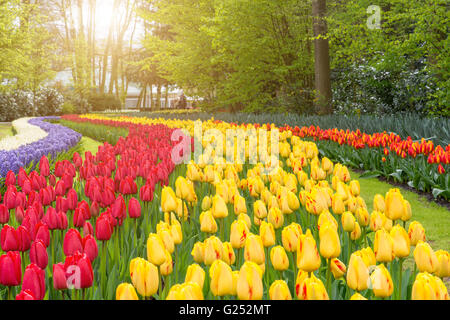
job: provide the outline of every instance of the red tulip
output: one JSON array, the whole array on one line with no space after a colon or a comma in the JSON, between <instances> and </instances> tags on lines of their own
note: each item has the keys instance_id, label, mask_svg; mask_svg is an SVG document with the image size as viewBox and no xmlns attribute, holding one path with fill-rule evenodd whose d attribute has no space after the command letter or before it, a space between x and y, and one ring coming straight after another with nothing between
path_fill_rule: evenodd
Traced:
<instances>
[{"instance_id":1,"label":"red tulip","mask_svg":"<svg viewBox=\"0 0 450 320\"><path fill-rule=\"evenodd\" d=\"M45 223L41 222L39 222L35 227L35 232L34 241L41 240L42 240L45 246L48 247L50 243L50 235L48 227Z\"/></svg>"},{"instance_id":2,"label":"red tulip","mask_svg":"<svg viewBox=\"0 0 450 320\"><path fill-rule=\"evenodd\" d=\"M15 206L16 208L20 206L23 207L25 207L27 203L26 194L23 192L18 192L16 195L16 201Z\"/></svg>"},{"instance_id":3,"label":"red tulip","mask_svg":"<svg viewBox=\"0 0 450 320\"><path fill-rule=\"evenodd\" d=\"M1 225L5 224L9 222L10 216L9 211L5 205L1 204L0 205L0 223Z\"/></svg>"},{"instance_id":4,"label":"red tulip","mask_svg":"<svg viewBox=\"0 0 450 320\"><path fill-rule=\"evenodd\" d=\"M53 264L53 285L55 290L66 290L67 288L67 283L66 272L65 267L63 263Z\"/></svg>"},{"instance_id":5,"label":"red tulip","mask_svg":"<svg viewBox=\"0 0 450 320\"><path fill-rule=\"evenodd\" d=\"M8 225L5 225L2 229L0 233L1 242L1 246L2 250L6 252L9 251L19 251L20 245L20 239L19 235L16 230L12 227Z\"/></svg>"},{"instance_id":6,"label":"red tulip","mask_svg":"<svg viewBox=\"0 0 450 320\"><path fill-rule=\"evenodd\" d=\"M91 262L93 262L98 255L98 248L97 243L95 239L92 235L88 235L82 240L83 248L83 252L87 255Z\"/></svg>"},{"instance_id":7,"label":"red tulip","mask_svg":"<svg viewBox=\"0 0 450 320\"><path fill-rule=\"evenodd\" d=\"M140 199L140 200L145 202L149 202L153 201L153 195L154 191L151 185L145 184L147 185L142 186L139 193Z\"/></svg>"},{"instance_id":8,"label":"red tulip","mask_svg":"<svg viewBox=\"0 0 450 320\"><path fill-rule=\"evenodd\" d=\"M65 263L66 277L68 280L68 284L78 289L91 287L93 282L93 271L91 262L87 255L78 252L71 256L67 257Z\"/></svg>"},{"instance_id":9,"label":"red tulip","mask_svg":"<svg viewBox=\"0 0 450 320\"><path fill-rule=\"evenodd\" d=\"M134 218L136 219L140 217L141 215L141 208L140 204L138 200L134 198L131 198L128 205L128 210L130 218Z\"/></svg>"},{"instance_id":10,"label":"red tulip","mask_svg":"<svg viewBox=\"0 0 450 320\"><path fill-rule=\"evenodd\" d=\"M444 168L440 163L437 170L439 174L444 174L446 172Z\"/></svg>"},{"instance_id":11,"label":"red tulip","mask_svg":"<svg viewBox=\"0 0 450 320\"><path fill-rule=\"evenodd\" d=\"M49 206L51 204L52 200L51 194L49 192L46 188L39 190L39 195L41 202L44 206Z\"/></svg>"},{"instance_id":12,"label":"red tulip","mask_svg":"<svg viewBox=\"0 0 450 320\"><path fill-rule=\"evenodd\" d=\"M7 286L16 286L20 285L22 278L21 260L19 252L8 252L0 257L0 284Z\"/></svg>"},{"instance_id":13,"label":"red tulip","mask_svg":"<svg viewBox=\"0 0 450 320\"><path fill-rule=\"evenodd\" d=\"M119 195L114 202L112 206L112 216L118 220L119 225L122 225L123 221L126 217L127 213L126 212L126 205L122 195Z\"/></svg>"},{"instance_id":14,"label":"red tulip","mask_svg":"<svg viewBox=\"0 0 450 320\"><path fill-rule=\"evenodd\" d=\"M57 229L60 230L66 230L68 227L68 221L67 216L64 212L60 211L61 212L57 212L57 217L58 225Z\"/></svg>"},{"instance_id":15,"label":"red tulip","mask_svg":"<svg viewBox=\"0 0 450 320\"><path fill-rule=\"evenodd\" d=\"M30 251L30 261L38 266L42 269L46 268L48 264L48 255L46 247L43 241L41 240L37 240L32 243Z\"/></svg>"},{"instance_id":16,"label":"red tulip","mask_svg":"<svg viewBox=\"0 0 450 320\"><path fill-rule=\"evenodd\" d=\"M23 192L27 195L31 193L33 191L32 188L32 187L30 179L26 178L26 180L24 180L22 187L22 192Z\"/></svg>"},{"instance_id":17,"label":"red tulip","mask_svg":"<svg viewBox=\"0 0 450 320\"><path fill-rule=\"evenodd\" d=\"M48 178L49 180L49 184L53 187L55 187L56 183L56 179L55 175L51 174Z\"/></svg>"},{"instance_id":18,"label":"red tulip","mask_svg":"<svg viewBox=\"0 0 450 320\"><path fill-rule=\"evenodd\" d=\"M22 288L23 291L30 290L35 298L38 300L43 300L46 291L45 282L45 274L44 270L40 268L35 264L32 263L26 267L23 279Z\"/></svg>"},{"instance_id":19,"label":"red tulip","mask_svg":"<svg viewBox=\"0 0 450 320\"><path fill-rule=\"evenodd\" d=\"M85 214L86 216L85 209L83 208L76 208L73 217L73 224L75 227L80 228L84 226L85 220Z\"/></svg>"},{"instance_id":20,"label":"red tulip","mask_svg":"<svg viewBox=\"0 0 450 320\"><path fill-rule=\"evenodd\" d=\"M25 252L29 250L31 246L31 235L27 228L24 226L19 226L17 230L18 236L20 240L20 245L18 251L23 252Z\"/></svg>"},{"instance_id":21,"label":"red tulip","mask_svg":"<svg viewBox=\"0 0 450 320\"><path fill-rule=\"evenodd\" d=\"M95 201L93 201L90 207L90 213L92 217L98 217L99 213L99 206L97 202Z\"/></svg>"},{"instance_id":22,"label":"red tulip","mask_svg":"<svg viewBox=\"0 0 450 320\"><path fill-rule=\"evenodd\" d=\"M66 189L63 181L61 180L60 180L56 182L55 188L55 192L57 196L64 196L66 193Z\"/></svg>"},{"instance_id":23,"label":"red tulip","mask_svg":"<svg viewBox=\"0 0 450 320\"><path fill-rule=\"evenodd\" d=\"M71 189L73 186L73 176L66 173L62 176L61 180L64 182L65 189ZM71 210L73 210L72 208Z\"/></svg>"},{"instance_id":24,"label":"red tulip","mask_svg":"<svg viewBox=\"0 0 450 320\"><path fill-rule=\"evenodd\" d=\"M21 167L19 170L19 172L17 178L17 184L21 187L23 188L24 184L25 181L29 179L27 174L25 170Z\"/></svg>"},{"instance_id":25,"label":"red tulip","mask_svg":"<svg viewBox=\"0 0 450 320\"><path fill-rule=\"evenodd\" d=\"M42 156L39 163L39 171L42 176L47 177L50 175L50 168L48 159L46 156Z\"/></svg>"},{"instance_id":26,"label":"red tulip","mask_svg":"<svg viewBox=\"0 0 450 320\"><path fill-rule=\"evenodd\" d=\"M32 294L34 293L30 291L32 290L26 289L28 290L23 290L16 296L16 300L36 300L35 296Z\"/></svg>"},{"instance_id":27,"label":"red tulip","mask_svg":"<svg viewBox=\"0 0 450 320\"><path fill-rule=\"evenodd\" d=\"M15 208L16 204L16 194L15 187L11 186L10 185L7 189L6 193L4 194L4 198L3 200L4 204L8 210L13 209Z\"/></svg>"},{"instance_id":28,"label":"red tulip","mask_svg":"<svg viewBox=\"0 0 450 320\"><path fill-rule=\"evenodd\" d=\"M71 188L68 192L67 195L68 209L71 210L75 210L77 206L78 200L78 196L75 190Z\"/></svg>"},{"instance_id":29,"label":"red tulip","mask_svg":"<svg viewBox=\"0 0 450 320\"><path fill-rule=\"evenodd\" d=\"M101 241L107 241L111 238L113 231L113 227L110 222L110 221L107 216L108 215L103 214L97 219L96 224L96 229L95 227L96 234L96 238Z\"/></svg>"},{"instance_id":30,"label":"red tulip","mask_svg":"<svg viewBox=\"0 0 450 320\"><path fill-rule=\"evenodd\" d=\"M82 159L78 152L75 152L73 156L73 162L75 166L77 169L81 167L83 163Z\"/></svg>"},{"instance_id":31,"label":"red tulip","mask_svg":"<svg viewBox=\"0 0 450 320\"><path fill-rule=\"evenodd\" d=\"M15 217L18 223L21 224L24 218L25 213L23 208L22 206L18 206L15 211Z\"/></svg>"},{"instance_id":32,"label":"red tulip","mask_svg":"<svg viewBox=\"0 0 450 320\"><path fill-rule=\"evenodd\" d=\"M57 212L61 212L61 211L65 213L68 211L68 203L66 199L61 196L58 196L56 199L56 204L55 208Z\"/></svg>"},{"instance_id":33,"label":"red tulip","mask_svg":"<svg viewBox=\"0 0 450 320\"><path fill-rule=\"evenodd\" d=\"M74 255L77 251L82 252L83 252L82 239L80 234L78 230L74 229L69 229L64 238L63 246L63 250L66 257Z\"/></svg>"},{"instance_id":34,"label":"red tulip","mask_svg":"<svg viewBox=\"0 0 450 320\"><path fill-rule=\"evenodd\" d=\"M10 171L8 171L5 179L5 184L7 187L11 185L16 185L16 178L14 172Z\"/></svg>"},{"instance_id":35,"label":"red tulip","mask_svg":"<svg viewBox=\"0 0 450 320\"><path fill-rule=\"evenodd\" d=\"M43 222L47 225L49 230L54 230L58 229L58 221L57 212L55 208L51 207L49 207L46 212L46 213L43 218L42 221Z\"/></svg>"},{"instance_id":36,"label":"red tulip","mask_svg":"<svg viewBox=\"0 0 450 320\"><path fill-rule=\"evenodd\" d=\"M93 236L94 234L94 232L92 224L90 222L86 221L83 227L83 234L84 236L91 235Z\"/></svg>"}]
</instances>

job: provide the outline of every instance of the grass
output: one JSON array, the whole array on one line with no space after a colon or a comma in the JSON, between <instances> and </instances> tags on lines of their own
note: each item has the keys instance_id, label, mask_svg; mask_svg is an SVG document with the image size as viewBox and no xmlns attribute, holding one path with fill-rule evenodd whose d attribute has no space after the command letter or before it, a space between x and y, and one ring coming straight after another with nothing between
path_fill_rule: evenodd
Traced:
<instances>
[{"instance_id":1,"label":"grass","mask_svg":"<svg viewBox=\"0 0 450 320\"><path fill-rule=\"evenodd\" d=\"M0 139L1 139L8 136L12 136L13 134L12 130L12 126L9 124L0 124Z\"/></svg>"},{"instance_id":2,"label":"grass","mask_svg":"<svg viewBox=\"0 0 450 320\"><path fill-rule=\"evenodd\" d=\"M410 221L417 221L421 223L425 229L427 241L435 251L440 249L450 251L450 211L447 209L433 202L428 201L426 198L408 190L401 189L402 196L410 202L412 210L412 217ZM380 181L375 178L367 179L361 178L357 172L350 171L352 179L358 179L361 187L361 195L366 201L369 213L373 211L373 198L378 193L384 196L388 190L395 187L385 182ZM404 264L405 268L413 268L414 261L413 254L413 247L412 247L411 254ZM444 280L447 287L450 291L450 277ZM371 235L373 241L373 232Z\"/></svg>"},{"instance_id":3,"label":"grass","mask_svg":"<svg viewBox=\"0 0 450 320\"><path fill-rule=\"evenodd\" d=\"M94 155L97 153L98 149L99 146L103 145L103 144L97 141L87 137L83 136L80 142L81 144L82 142L83 150L80 154L84 162L85 156L85 152L89 151Z\"/></svg>"}]
</instances>

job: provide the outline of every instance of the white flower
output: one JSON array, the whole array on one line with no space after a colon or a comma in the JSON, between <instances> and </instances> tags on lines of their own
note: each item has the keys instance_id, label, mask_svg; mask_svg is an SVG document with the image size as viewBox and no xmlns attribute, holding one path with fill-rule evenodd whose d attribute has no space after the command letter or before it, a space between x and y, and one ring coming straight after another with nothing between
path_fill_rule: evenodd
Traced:
<instances>
[{"instance_id":1,"label":"white flower","mask_svg":"<svg viewBox=\"0 0 450 320\"><path fill-rule=\"evenodd\" d=\"M0 150L7 151L15 150L22 146L38 141L48 136L48 133L43 130L37 126L33 125L28 122L31 118L22 118L12 122L13 127L17 133L16 135L4 138L5 139L0 140Z\"/></svg>"}]
</instances>

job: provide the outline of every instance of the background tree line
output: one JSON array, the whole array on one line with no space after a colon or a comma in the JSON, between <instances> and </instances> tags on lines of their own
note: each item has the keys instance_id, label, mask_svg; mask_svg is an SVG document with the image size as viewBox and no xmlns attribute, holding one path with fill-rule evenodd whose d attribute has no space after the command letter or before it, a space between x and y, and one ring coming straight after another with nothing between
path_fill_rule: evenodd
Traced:
<instances>
[{"instance_id":1,"label":"background tree line","mask_svg":"<svg viewBox=\"0 0 450 320\"><path fill-rule=\"evenodd\" d=\"M373 1L357 0L258 0L110 0L113 14L105 38L99 39L98 20L99 0L54 0L42 1L10 0L0 2L0 92L24 89L35 92L59 71L70 69L74 89L58 88L76 110L80 104L85 107L101 95L112 95L117 99L106 104L123 104L131 82L140 86L139 106L145 104L149 94L153 108L159 108L153 103L167 98L170 87L175 86L183 89L187 95L198 98L205 109L240 110L253 112L342 113L347 114L413 112L423 114L450 115L449 86L449 45L448 41L449 9L447 0L381 0L376 3L381 9L381 29L369 29L366 23L369 16L367 9Z\"/></svg>"}]
</instances>

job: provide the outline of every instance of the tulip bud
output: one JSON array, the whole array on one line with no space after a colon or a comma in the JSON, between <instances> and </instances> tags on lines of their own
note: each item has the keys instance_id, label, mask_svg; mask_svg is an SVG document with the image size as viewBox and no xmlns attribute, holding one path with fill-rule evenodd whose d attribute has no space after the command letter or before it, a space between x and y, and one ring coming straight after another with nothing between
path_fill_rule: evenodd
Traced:
<instances>
[{"instance_id":1,"label":"tulip bud","mask_svg":"<svg viewBox=\"0 0 450 320\"><path fill-rule=\"evenodd\" d=\"M122 283L117 287L116 292L116 300L139 300L139 299L134 288L132 284L126 283Z\"/></svg>"},{"instance_id":2,"label":"tulip bud","mask_svg":"<svg viewBox=\"0 0 450 320\"><path fill-rule=\"evenodd\" d=\"M223 249L222 260L228 264L229 265L231 265L235 263L236 258L235 253L232 246L230 242L224 242L223 245Z\"/></svg>"},{"instance_id":3,"label":"tulip bud","mask_svg":"<svg viewBox=\"0 0 450 320\"><path fill-rule=\"evenodd\" d=\"M234 212L237 216L238 215L242 213L247 213L247 209L246 205L245 198L237 194L234 200Z\"/></svg>"},{"instance_id":4,"label":"tulip bud","mask_svg":"<svg viewBox=\"0 0 450 320\"><path fill-rule=\"evenodd\" d=\"M259 265L265 262L265 257L264 248L261 237L257 235L251 234L247 237L245 244L244 255L245 260L254 262Z\"/></svg>"},{"instance_id":5,"label":"tulip bud","mask_svg":"<svg viewBox=\"0 0 450 320\"><path fill-rule=\"evenodd\" d=\"M140 204L138 200L134 198L131 198L128 205L128 209L129 217L135 219L140 218L141 214L141 208Z\"/></svg>"},{"instance_id":6,"label":"tulip bud","mask_svg":"<svg viewBox=\"0 0 450 320\"><path fill-rule=\"evenodd\" d=\"M409 226L408 231L408 236L411 242L411 246L416 246L419 241L423 241L424 242L426 241L425 230L422 225L418 222L417 221L413 221Z\"/></svg>"},{"instance_id":7,"label":"tulip bud","mask_svg":"<svg viewBox=\"0 0 450 320\"><path fill-rule=\"evenodd\" d=\"M258 265L250 261L246 261L242 266L239 272L239 276L237 282L236 288L238 299L243 300L261 300L263 295L262 272Z\"/></svg>"},{"instance_id":8,"label":"tulip bud","mask_svg":"<svg viewBox=\"0 0 450 320\"><path fill-rule=\"evenodd\" d=\"M213 215L212 214L210 210L201 213L199 218L200 222L200 228L201 232L210 233L216 233L218 229L218 227Z\"/></svg>"},{"instance_id":9,"label":"tulip bud","mask_svg":"<svg viewBox=\"0 0 450 320\"><path fill-rule=\"evenodd\" d=\"M204 264L207 265L211 265L215 260L222 259L223 251L223 245L220 239L214 236L211 237L205 240L204 257Z\"/></svg>"},{"instance_id":10,"label":"tulip bud","mask_svg":"<svg viewBox=\"0 0 450 320\"><path fill-rule=\"evenodd\" d=\"M351 300L367 300L367 298L366 298L359 293L358 292L353 295L352 296L350 299Z\"/></svg>"},{"instance_id":11,"label":"tulip bud","mask_svg":"<svg viewBox=\"0 0 450 320\"><path fill-rule=\"evenodd\" d=\"M228 295L232 293L232 287L233 283L232 270L230 266L221 260L215 260L212 264L209 271L211 280L210 286L212 293L216 296L223 296Z\"/></svg>"},{"instance_id":12,"label":"tulip bud","mask_svg":"<svg viewBox=\"0 0 450 320\"><path fill-rule=\"evenodd\" d=\"M322 225L319 232L320 242L320 253L324 258L329 259L336 258L340 255L341 249L340 241L339 236L335 227L333 227L331 223L327 223Z\"/></svg>"},{"instance_id":13,"label":"tulip bud","mask_svg":"<svg viewBox=\"0 0 450 320\"><path fill-rule=\"evenodd\" d=\"M330 263L331 271L332 272L335 279L338 279L343 277L347 271L347 269L344 263L338 259L336 258L332 259L331 259Z\"/></svg>"},{"instance_id":14,"label":"tulip bud","mask_svg":"<svg viewBox=\"0 0 450 320\"><path fill-rule=\"evenodd\" d=\"M374 252L377 262L391 262L395 258L394 249L394 244L392 238L386 230L382 229L377 231L375 235L374 246Z\"/></svg>"},{"instance_id":15,"label":"tulip bud","mask_svg":"<svg viewBox=\"0 0 450 320\"><path fill-rule=\"evenodd\" d=\"M450 277L450 255L447 251L441 250L439 250L435 252L435 253L438 263L435 273L438 277L442 278L446 277Z\"/></svg>"},{"instance_id":16,"label":"tulip bud","mask_svg":"<svg viewBox=\"0 0 450 320\"><path fill-rule=\"evenodd\" d=\"M47 251L45 245L42 241L43 240L37 240L32 243L30 251L30 262L36 264L39 268L44 269L47 267L48 263L48 256Z\"/></svg>"},{"instance_id":17,"label":"tulip bud","mask_svg":"<svg viewBox=\"0 0 450 320\"><path fill-rule=\"evenodd\" d=\"M357 240L361 237L361 229L358 223L359 222L355 222L355 226L354 230L350 233L351 239L352 240L354 241Z\"/></svg>"},{"instance_id":18,"label":"tulip bud","mask_svg":"<svg viewBox=\"0 0 450 320\"><path fill-rule=\"evenodd\" d=\"M352 180L351 182L350 180L349 187L350 191L353 197L355 197L359 196L360 192L360 185L358 180Z\"/></svg>"},{"instance_id":19,"label":"tulip bud","mask_svg":"<svg viewBox=\"0 0 450 320\"><path fill-rule=\"evenodd\" d=\"M175 193L171 187L164 187L162 191L161 198L161 207L163 212L173 212L177 211L177 204L176 197Z\"/></svg>"},{"instance_id":20,"label":"tulip bud","mask_svg":"<svg viewBox=\"0 0 450 320\"><path fill-rule=\"evenodd\" d=\"M352 289L359 292L368 289L369 272L368 268L360 256L352 254L350 260L347 272L347 285Z\"/></svg>"},{"instance_id":21,"label":"tulip bud","mask_svg":"<svg viewBox=\"0 0 450 320\"><path fill-rule=\"evenodd\" d=\"M4 286L17 286L21 284L22 278L21 258L19 253L10 251L0 257L0 284Z\"/></svg>"},{"instance_id":22,"label":"tulip bud","mask_svg":"<svg viewBox=\"0 0 450 320\"><path fill-rule=\"evenodd\" d=\"M342 214L342 226L344 231L347 232L351 232L354 230L355 226L356 219L350 211L347 211Z\"/></svg>"},{"instance_id":23,"label":"tulip bud","mask_svg":"<svg viewBox=\"0 0 450 320\"><path fill-rule=\"evenodd\" d=\"M165 250L166 250L163 242L161 238L156 234L150 234L147 241L147 257L148 261L157 266L159 266L163 264L166 260Z\"/></svg>"},{"instance_id":24,"label":"tulip bud","mask_svg":"<svg viewBox=\"0 0 450 320\"><path fill-rule=\"evenodd\" d=\"M210 209L211 207L211 198L207 196L205 196L202 201L201 207L203 211L206 211Z\"/></svg>"},{"instance_id":25,"label":"tulip bud","mask_svg":"<svg viewBox=\"0 0 450 320\"><path fill-rule=\"evenodd\" d=\"M412 300L448 300L449 298L448 292L444 284L441 279L430 274L426 272L418 274L412 288Z\"/></svg>"},{"instance_id":26,"label":"tulip bud","mask_svg":"<svg viewBox=\"0 0 450 320\"><path fill-rule=\"evenodd\" d=\"M394 288L393 282L391 276L389 272L383 264L381 264L376 266L374 272L370 275L371 281L372 289L376 297L380 297L385 298L391 296L393 292Z\"/></svg>"},{"instance_id":27,"label":"tulip bud","mask_svg":"<svg viewBox=\"0 0 450 320\"><path fill-rule=\"evenodd\" d=\"M191 264L187 269L185 278L185 282L195 282L201 287L199 288L203 288L205 277L205 271L197 264Z\"/></svg>"},{"instance_id":28,"label":"tulip bud","mask_svg":"<svg viewBox=\"0 0 450 320\"><path fill-rule=\"evenodd\" d=\"M196 242L193 247L191 254L192 255L195 262L199 263L203 263L204 261L204 243L200 242Z\"/></svg>"},{"instance_id":29,"label":"tulip bud","mask_svg":"<svg viewBox=\"0 0 450 320\"><path fill-rule=\"evenodd\" d=\"M215 195L212 200L212 209L211 209L213 216L217 219L224 218L228 216L228 209L225 200L219 195Z\"/></svg>"},{"instance_id":30,"label":"tulip bud","mask_svg":"<svg viewBox=\"0 0 450 320\"><path fill-rule=\"evenodd\" d=\"M336 193L332 196L332 209L334 213L339 215L345 212L345 207L344 200L342 194Z\"/></svg>"},{"instance_id":31,"label":"tulip bud","mask_svg":"<svg viewBox=\"0 0 450 320\"><path fill-rule=\"evenodd\" d=\"M270 254L270 258L273 266L275 270L283 271L288 269L289 265L289 260L285 250L282 246L276 246L271 249Z\"/></svg>"},{"instance_id":32,"label":"tulip bud","mask_svg":"<svg viewBox=\"0 0 450 320\"><path fill-rule=\"evenodd\" d=\"M320 267L321 262L318 250L317 249L316 243L312 235L310 230L308 229L305 235L300 235L299 240L299 244L297 248L297 264L298 268L303 270L307 272L312 272L316 270Z\"/></svg>"},{"instance_id":33,"label":"tulip bud","mask_svg":"<svg viewBox=\"0 0 450 320\"><path fill-rule=\"evenodd\" d=\"M43 300L46 291L45 284L45 271L33 263L26 267L23 279L22 290L30 290L35 298L38 300Z\"/></svg>"},{"instance_id":34,"label":"tulip bud","mask_svg":"<svg viewBox=\"0 0 450 320\"><path fill-rule=\"evenodd\" d=\"M402 218L405 209L403 203L404 200L402 195L401 194L399 189L395 188L391 189L390 189L386 195L385 200L385 213L386 217L394 221Z\"/></svg>"},{"instance_id":35,"label":"tulip bud","mask_svg":"<svg viewBox=\"0 0 450 320\"><path fill-rule=\"evenodd\" d=\"M382 228L383 228L386 218L383 213L382 213L378 211L373 211L370 217L370 228L374 233Z\"/></svg>"},{"instance_id":36,"label":"tulip bud","mask_svg":"<svg viewBox=\"0 0 450 320\"><path fill-rule=\"evenodd\" d=\"M66 271L63 263L59 263L57 264L53 264L53 286L55 290L66 290L67 286Z\"/></svg>"},{"instance_id":37,"label":"tulip bud","mask_svg":"<svg viewBox=\"0 0 450 320\"><path fill-rule=\"evenodd\" d=\"M171 254L168 250L166 250L164 251L165 257L165 262L159 266L161 276L166 276L170 275L173 271L173 262Z\"/></svg>"},{"instance_id":38,"label":"tulip bud","mask_svg":"<svg viewBox=\"0 0 450 320\"><path fill-rule=\"evenodd\" d=\"M385 201L383 196L379 194L377 194L374 196L373 205L373 210L376 211L383 213L385 212Z\"/></svg>"},{"instance_id":39,"label":"tulip bud","mask_svg":"<svg viewBox=\"0 0 450 320\"><path fill-rule=\"evenodd\" d=\"M71 256L75 254L78 250L81 254L83 252L82 239L80 234L78 230L74 229L69 229L64 238L63 247L63 249L65 256Z\"/></svg>"},{"instance_id":40,"label":"tulip bud","mask_svg":"<svg viewBox=\"0 0 450 320\"><path fill-rule=\"evenodd\" d=\"M269 211L267 221L273 225L275 229L277 229L283 226L284 222L284 216L282 212L278 208L272 207Z\"/></svg>"},{"instance_id":41,"label":"tulip bud","mask_svg":"<svg viewBox=\"0 0 450 320\"><path fill-rule=\"evenodd\" d=\"M263 243L264 247L269 247L274 245L275 243L275 233L273 225L264 221L261 221L260 230L260 236Z\"/></svg>"},{"instance_id":42,"label":"tulip bud","mask_svg":"<svg viewBox=\"0 0 450 320\"><path fill-rule=\"evenodd\" d=\"M393 247L395 256L399 258L404 258L409 256L410 252L410 240L406 231L398 224L392 228L390 232L390 236L392 237L393 241Z\"/></svg>"},{"instance_id":43,"label":"tulip bud","mask_svg":"<svg viewBox=\"0 0 450 320\"><path fill-rule=\"evenodd\" d=\"M133 285L141 296L148 297L152 296L158 291L159 281L158 268L154 265L146 260L141 258L136 258L130 261L130 275Z\"/></svg>"},{"instance_id":44,"label":"tulip bud","mask_svg":"<svg viewBox=\"0 0 450 320\"><path fill-rule=\"evenodd\" d=\"M265 205L263 201L259 200L256 200L253 205L254 215L260 219L263 219L267 217L267 210Z\"/></svg>"},{"instance_id":45,"label":"tulip bud","mask_svg":"<svg viewBox=\"0 0 450 320\"><path fill-rule=\"evenodd\" d=\"M271 300L292 300L292 297L286 282L282 280L275 280L270 287L269 292L270 301Z\"/></svg>"},{"instance_id":46,"label":"tulip bud","mask_svg":"<svg viewBox=\"0 0 450 320\"><path fill-rule=\"evenodd\" d=\"M404 211L402 216L401 219L401 220L405 222L410 220L412 216L412 213L411 206L408 200L404 200L403 203L404 207Z\"/></svg>"},{"instance_id":47,"label":"tulip bud","mask_svg":"<svg viewBox=\"0 0 450 320\"><path fill-rule=\"evenodd\" d=\"M282 242L285 249L290 252L293 252L297 250L297 246L299 237L302 233L302 230L300 225L296 223L293 223L283 229L282 232Z\"/></svg>"},{"instance_id":48,"label":"tulip bud","mask_svg":"<svg viewBox=\"0 0 450 320\"><path fill-rule=\"evenodd\" d=\"M304 279L300 287L300 291L299 300L329 300L328 294L321 280L315 277L313 273L311 273L311 277Z\"/></svg>"},{"instance_id":49,"label":"tulip bud","mask_svg":"<svg viewBox=\"0 0 450 320\"><path fill-rule=\"evenodd\" d=\"M431 247L428 243L421 241L420 240L417 244L415 249L413 253L414 255L415 262L420 272L424 272L433 273L435 272L438 266L438 261L436 255Z\"/></svg>"},{"instance_id":50,"label":"tulip bud","mask_svg":"<svg viewBox=\"0 0 450 320\"><path fill-rule=\"evenodd\" d=\"M361 207L356 210L356 217L358 222L360 226L365 227L367 227L369 224L369 214L366 208Z\"/></svg>"}]
</instances>

